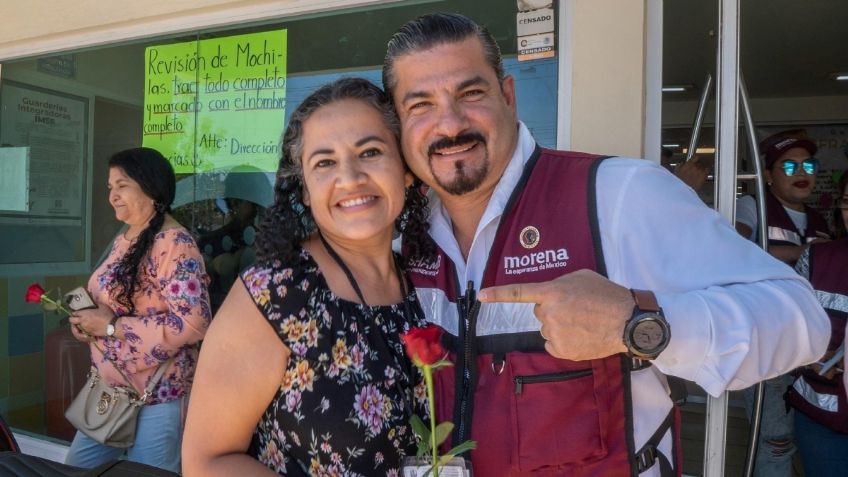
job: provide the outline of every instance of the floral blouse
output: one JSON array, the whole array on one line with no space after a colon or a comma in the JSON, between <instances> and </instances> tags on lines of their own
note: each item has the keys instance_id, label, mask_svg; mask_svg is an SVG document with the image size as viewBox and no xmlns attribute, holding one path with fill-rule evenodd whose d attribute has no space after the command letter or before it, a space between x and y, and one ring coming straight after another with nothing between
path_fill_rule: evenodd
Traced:
<instances>
[{"instance_id":1,"label":"floral blouse","mask_svg":"<svg viewBox=\"0 0 848 477\"><path fill-rule=\"evenodd\" d=\"M409 424L410 411L426 419L426 393L422 378L405 356L399 334L425 324L413 291L400 304L368 307L339 298L332 293L313 258L304 249L297 264L287 267L276 261L266 266L254 266L244 271L241 278L259 309L291 352L281 386L258 423L248 453L281 475L296 476L351 476L400 475L400 462L404 456L415 455L415 439Z\"/></svg>"},{"instance_id":2,"label":"floral blouse","mask_svg":"<svg viewBox=\"0 0 848 477\"><path fill-rule=\"evenodd\" d=\"M175 358L154 390L148 404L162 403L180 398L190 391L198 353L198 343L202 339L211 320L211 315L207 290L208 279L201 256L195 242L185 229L179 227L162 231L156 235L150 252L140 267L141 278L134 298L135 314L131 315L109 295L107 286L114 278L115 266L128 250L132 242L119 235L114 242L108 256L92 275L88 284L89 291L96 300L109 306L120 319L117 323L126 338L122 341L114 337L98 337L95 342L105 352L105 356L91 344L92 360L102 377L112 384L126 385L126 381L107 360L111 360L131 381L137 391L143 392L160 363Z\"/></svg>"}]
</instances>

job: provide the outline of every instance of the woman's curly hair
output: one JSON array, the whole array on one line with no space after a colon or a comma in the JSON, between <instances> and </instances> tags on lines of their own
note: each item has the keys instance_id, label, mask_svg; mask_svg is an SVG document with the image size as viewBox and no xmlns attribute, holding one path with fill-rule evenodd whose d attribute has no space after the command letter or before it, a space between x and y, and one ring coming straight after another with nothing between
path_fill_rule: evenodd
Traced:
<instances>
[{"instance_id":1,"label":"woman's curly hair","mask_svg":"<svg viewBox=\"0 0 848 477\"><path fill-rule=\"evenodd\" d=\"M364 102L380 112L386 125L399 142L400 127L398 118L387 94L368 80L360 78L342 78L319 88L305 99L293 112L283 137L280 159L276 179L274 204L269 208L261 225L256 243L258 260L263 261L280 260L288 264L296 260L301 243L317 231L317 226L309 207L305 205L303 198L303 177L302 162L304 123L320 108L345 99L356 99ZM435 253L435 245L427 233L429 226L427 221L429 213L426 196L422 192L420 180L415 179L413 185L406 189L404 207L395 224L399 232L403 234L408 259L425 259Z\"/></svg>"},{"instance_id":2,"label":"woman's curly hair","mask_svg":"<svg viewBox=\"0 0 848 477\"><path fill-rule=\"evenodd\" d=\"M138 288L140 276L143 268L142 263L148 255L153 244L155 237L160 230L175 198L176 181L174 171L170 163L155 149L141 147L124 150L113 155L108 162L109 168L119 168L129 177L138 183L144 194L154 202L155 214L146 227L114 267L114 278L107 286L109 295L131 315L135 313L133 298Z\"/></svg>"}]
</instances>

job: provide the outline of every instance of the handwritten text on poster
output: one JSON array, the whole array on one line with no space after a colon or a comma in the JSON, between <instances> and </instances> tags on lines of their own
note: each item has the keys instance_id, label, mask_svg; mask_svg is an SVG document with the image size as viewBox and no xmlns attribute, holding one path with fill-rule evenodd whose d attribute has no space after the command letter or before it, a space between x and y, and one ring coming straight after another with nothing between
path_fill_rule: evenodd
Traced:
<instances>
[{"instance_id":1,"label":"handwritten text on poster","mask_svg":"<svg viewBox=\"0 0 848 477\"><path fill-rule=\"evenodd\" d=\"M265 171L276 171L279 155L279 141L284 125L285 112L287 31L279 30L149 47L145 51L145 87L143 145L160 150L171 162L177 173L207 172L230 169L238 165L249 164Z\"/></svg>"}]
</instances>

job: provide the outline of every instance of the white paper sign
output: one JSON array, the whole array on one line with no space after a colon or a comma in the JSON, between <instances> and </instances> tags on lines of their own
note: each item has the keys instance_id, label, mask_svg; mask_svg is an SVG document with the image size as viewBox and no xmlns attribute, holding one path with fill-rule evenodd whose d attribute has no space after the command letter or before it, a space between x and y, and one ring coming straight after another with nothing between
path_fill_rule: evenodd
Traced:
<instances>
[{"instance_id":1,"label":"white paper sign","mask_svg":"<svg viewBox=\"0 0 848 477\"><path fill-rule=\"evenodd\" d=\"M430 464L420 465L421 460L414 457L408 457L403 460L401 472L402 477L433 477ZM464 458L460 457L454 457L445 464L439 467L439 477L471 477L471 472L466 469L466 462Z\"/></svg>"},{"instance_id":2,"label":"white paper sign","mask_svg":"<svg viewBox=\"0 0 848 477\"><path fill-rule=\"evenodd\" d=\"M553 2L549 0L517 0L518 11L516 15L518 56L519 62L555 57L555 12Z\"/></svg>"},{"instance_id":3,"label":"white paper sign","mask_svg":"<svg viewBox=\"0 0 848 477\"><path fill-rule=\"evenodd\" d=\"M0 147L0 211L29 212L29 147Z\"/></svg>"},{"instance_id":4,"label":"white paper sign","mask_svg":"<svg viewBox=\"0 0 848 477\"><path fill-rule=\"evenodd\" d=\"M8 82L3 85L0 118L1 128L0 144L8 146L29 146L29 209L26 219L31 223L59 223L68 225L81 222L84 201L86 124L87 116L85 99L62 94L56 94L40 88L21 86Z\"/></svg>"},{"instance_id":5,"label":"white paper sign","mask_svg":"<svg viewBox=\"0 0 848 477\"><path fill-rule=\"evenodd\" d=\"M541 9L517 13L517 37L553 32L554 30L554 12L553 8L545 8Z\"/></svg>"},{"instance_id":6,"label":"white paper sign","mask_svg":"<svg viewBox=\"0 0 848 477\"><path fill-rule=\"evenodd\" d=\"M554 33L545 33L543 34L533 35L518 38L518 52L520 60L544 58L554 56Z\"/></svg>"},{"instance_id":7,"label":"white paper sign","mask_svg":"<svg viewBox=\"0 0 848 477\"><path fill-rule=\"evenodd\" d=\"M425 475L429 477L433 476L429 465L421 465L423 466L407 467L403 467L403 477L425 477ZM468 477L468 471L460 467L447 466L439 468L439 477Z\"/></svg>"}]
</instances>

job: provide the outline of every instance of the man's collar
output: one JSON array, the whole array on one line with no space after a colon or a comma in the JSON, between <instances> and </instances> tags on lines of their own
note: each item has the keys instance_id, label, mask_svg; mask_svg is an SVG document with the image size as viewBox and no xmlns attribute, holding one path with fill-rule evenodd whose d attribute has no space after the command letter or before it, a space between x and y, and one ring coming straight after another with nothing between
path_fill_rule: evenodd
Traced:
<instances>
[{"instance_id":1,"label":"man's collar","mask_svg":"<svg viewBox=\"0 0 848 477\"><path fill-rule=\"evenodd\" d=\"M516 148L493 193L486 210L483 215L480 225L484 225L491 220L500 216L519 181L523 172L526 162L528 161L535 149L536 143L529 130L524 123L519 121L518 126L518 138ZM482 228L478 224L478 231Z\"/></svg>"}]
</instances>

